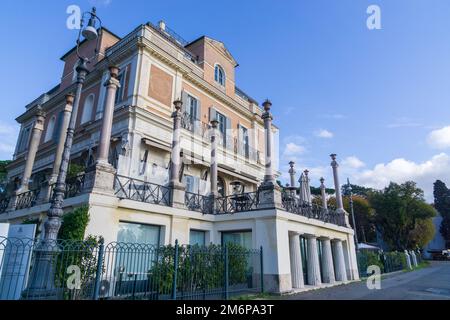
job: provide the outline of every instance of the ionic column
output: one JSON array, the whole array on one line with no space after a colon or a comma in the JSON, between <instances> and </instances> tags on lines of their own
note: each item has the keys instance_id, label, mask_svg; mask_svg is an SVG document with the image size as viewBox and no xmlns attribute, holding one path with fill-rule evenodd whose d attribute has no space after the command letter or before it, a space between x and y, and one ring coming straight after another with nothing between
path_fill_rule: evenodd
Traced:
<instances>
[{"instance_id":1,"label":"ionic column","mask_svg":"<svg viewBox=\"0 0 450 320\"><path fill-rule=\"evenodd\" d=\"M290 168L288 172L290 176L290 187L295 187L295 176L296 172L294 168L295 162L291 161L289 163Z\"/></svg>"},{"instance_id":2,"label":"ionic column","mask_svg":"<svg viewBox=\"0 0 450 320\"><path fill-rule=\"evenodd\" d=\"M25 166L22 178L21 185L20 189L18 190L20 193L28 191L29 185L28 187L29 182L32 172L35 160L36 155L41 139L42 134L44 127L45 118L45 114L39 105L35 118L35 122L32 130L30 143L28 149Z\"/></svg>"},{"instance_id":3,"label":"ionic column","mask_svg":"<svg viewBox=\"0 0 450 320\"><path fill-rule=\"evenodd\" d=\"M172 113L173 123L172 153L171 154L171 164L170 168L169 175L170 180L169 185L172 189L172 206L182 208L185 206L185 187L180 181L181 152L181 141L180 137L181 123L181 115L182 101L179 99L173 102L175 111Z\"/></svg>"},{"instance_id":4,"label":"ionic column","mask_svg":"<svg viewBox=\"0 0 450 320\"><path fill-rule=\"evenodd\" d=\"M283 209L281 194L280 188L275 181L273 164L272 159L272 143L273 139L272 128L272 122L273 118L270 112L272 104L269 100L263 102L264 111L261 117L264 122L265 138L265 174L264 179L259 188L259 209Z\"/></svg>"},{"instance_id":5,"label":"ionic column","mask_svg":"<svg viewBox=\"0 0 450 320\"><path fill-rule=\"evenodd\" d=\"M331 243L330 239L326 238L325 237L322 241L322 250L323 248L322 261L323 280L325 283L329 283L331 284L335 283L335 277L332 254Z\"/></svg>"},{"instance_id":6,"label":"ionic column","mask_svg":"<svg viewBox=\"0 0 450 320\"><path fill-rule=\"evenodd\" d=\"M326 188L324 184L324 180L326 180L322 177L321 179L320 177L320 184L321 195L322 205L323 209L327 210L327 203Z\"/></svg>"},{"instance_id":7,"label":"ionic column","mask_svg":"<svg viewBox=\"0 0 450 320\"><path fill-rule=\"evenodd\" d=\"M320 266L318 253L317 242L317 238L312 235L307 235L307 259L308 281L309 285L317 286L321 284Z\"/></svg>"},{"instance_id":8,"label":"ionic column","mask_svg":"<svg viewBox=\"0 0 450 320\"><path fill-rule=\"evenodd\" d=\"M262 118L264 122L265 138L265 171L264 184L269 185L275 185L275 179L273 174L272 151L272 143L273 139L272 134L272 123L273 117L270 111L272 104L269 100L263 102L264 111L262 115Z\"/></svg>"},{"instance_id":9,"label":"ionic column","mask_svg":"<svg viewBox=\"0 0 450 320\"><path fill-rule=\"evenodd\" d=\"M348 280L346 270L344 254L343 250L342 241L340 240L333 240L332 243L332 248L334 261L335 273L335 277L336 281L346 281Z\"/></svg>"},{"instance_id":10,"label":"ionic column","mask_svg":"<svg viewBox=\"0 0 450 320\"><path fill-rule=\"evenodd\" d=\"M218 173L217 154L217 131L218 121L214 119L211 122L211 146L210 179L210 184L211 196L217 197L218 193L217 186Z\"/></svg>"},{"instance_id":11,"label":"ionic column","mask_svg":"<svg viewBox=\"0 0 450 320\"><path fill-rule=\"evenodd\" d=\"M304 286L303 272L303 268L301 256L300 241L300 237L298 233L289 234L290 263L291 279L293 288L303 288Z\"/></svg>"},{"instance_id":12,"label":"ionic column","mask_svg":"<svg viewBox=\"0 0 450 320\"><path fill-rule=\"evenodd\" d=\"M341 190L338 173L338 169L339 165L336 160L336 154L331 154L330 156L332 159L331 165L333 170L333 175L335 188L336 198L337 212L346 214L345 215L345 223L347 227L350 227L348 213L344 210L342 197Z\"/></svg>"},{"instance_id":13,"label":"ionic column","mask_svg":"<svg viewBox=\"0 0 450 320\"><path fill-rule=\"evenodd\" d=\"M119 69L117 66L109 66L110 77L104 85L106 86L106 99L103 113L101 133L100 134L99 148L97 160L97 164L109 165L108 161L110 149L111 133L112 129L114 112L115 106L115 99L117 90L120 86L120 83L118 79Z\"/></svg>"}]
</instances>

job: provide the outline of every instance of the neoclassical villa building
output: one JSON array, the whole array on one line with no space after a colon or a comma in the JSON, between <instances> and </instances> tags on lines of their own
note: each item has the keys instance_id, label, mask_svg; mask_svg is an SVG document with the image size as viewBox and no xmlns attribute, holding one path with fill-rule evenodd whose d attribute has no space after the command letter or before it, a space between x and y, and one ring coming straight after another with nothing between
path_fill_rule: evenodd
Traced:
<instances>
[{"instance_id":1,"label":"neoclassical villa building","mask_svg":"<svg viewBox=\"0 0 450 320\"><path fill-rule=\"evenodd\" d=\"M275 180L279 173L275 167L274 140L279 128L272 124L271 103L267 100L260 105L236 85L235 70L238 64L222 42L203 36L188 44L161 22L156 26L149 23L139 26L122 39L103 27L97 44L84 40L78 49L85 56L92 57L81 95L63 206L66 212L83 205L89 206L90 221L85 234L104 236L105 241L140 242L159 244L172 244L177 240L182 244L201 244L235 242L249 248L264 248L264 283L267 290L284 293L297 289L358 279L354 234L342 205L336 155L331 156L337 202L337 209L327 208L324 183L322 206L312 204L309 192L307 171L303 176L303 191L297 196L294 164L291 163L291 188L280 189ZM64 68L60 83L25 107L25 112L17 118L21 129L12 163L8 167L9 191L0 204L0 222L18 224L31 219L38 219L43 234L51 199L61 162L78 79L77 51L73 49L62 56Z\"/></svg>"}]
</instances>

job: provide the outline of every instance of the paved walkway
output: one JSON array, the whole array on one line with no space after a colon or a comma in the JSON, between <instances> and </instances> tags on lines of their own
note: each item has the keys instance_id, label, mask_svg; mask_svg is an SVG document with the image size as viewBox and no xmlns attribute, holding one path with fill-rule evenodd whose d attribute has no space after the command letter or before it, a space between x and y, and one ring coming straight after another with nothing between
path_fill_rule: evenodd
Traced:
<instances>
[{"instance_id":1,"label":"paved walkway","mask_svg":"<svg viewBox=\"0 0 450 320\"><path fill-rule=\"evenodd\" d=\"M390 300L439 300L446 299L450 300L450 262L444 262L432 261L430 266L416 271L408 272L402 272L384 276L381 280L381 290L369 290L366 285L365 281L310 291L293 295L280 297L281 299L292 300Z\"/></svg>"}]
</instances>

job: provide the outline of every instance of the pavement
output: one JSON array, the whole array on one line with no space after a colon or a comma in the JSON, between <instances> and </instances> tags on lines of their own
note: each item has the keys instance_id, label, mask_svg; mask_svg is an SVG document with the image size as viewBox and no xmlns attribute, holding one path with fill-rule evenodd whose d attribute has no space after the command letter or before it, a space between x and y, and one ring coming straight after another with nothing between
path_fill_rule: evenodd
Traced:
<instances>
[{"instance_id":1,"label":"pavement","mask_svg":"<svg viewBox=\"0 0 450 320\"><path fill-rule=\"evenodd\" d=\"M450 261L431 261L429 266L418 270L407 272L399 272L383 275L381 281L381 289L368 289L365 281L360 281L328 288L319 289L291 295L280 297L280 299L287 300L450 300Z\"/></svg>"}]
</instances>

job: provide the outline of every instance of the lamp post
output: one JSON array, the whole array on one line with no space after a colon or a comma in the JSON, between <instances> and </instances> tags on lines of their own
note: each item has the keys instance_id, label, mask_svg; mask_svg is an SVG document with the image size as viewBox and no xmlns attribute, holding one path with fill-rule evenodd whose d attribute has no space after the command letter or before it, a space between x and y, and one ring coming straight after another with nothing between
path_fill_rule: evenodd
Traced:
<instances>
[{"instance_id":1,"label":"lamp post","mask_svg":"<svg viewBox=\"0 0 450 320\"><path fill-rule=\"evenodd\" d=\"M76 68L77 75L75 96L65 141L64 149L54 192L52 198L50 207L47 213L48 218L44 225L45 231L44 239L36 250L36 258L29 285L24 294L28 299L50 299L55 298L58 294L57 290L54 285L54 279L55 273L53 260L57 249L56 242L59 230L62 224L63 204L65 194L67 173L69 165L71 152L81 95L82 90L88 71L87 64L90 63L90 59L79 54L79 49L81 42L81 34L88 41L97 40L94 59L98 49L99 39L100 38L96 28L96 20L100 25L100 32L102 23L96 13L96 9L93 7L91 12L83 12L76 44L76 53L78 57L78 65ZM84 28L84 22L85 16L89 16L88 24Z\"/></svg>"},{"instance_id":2,"label":"lamp post","mask_svg":"<svg viewBox=\"0 0 450 320\"><path fill-rule=\"evenodd\" d=\"M352 217L352 221L354 230L354 236L356 248L357 252L358 250L358 240L356 223L354 211L353 201L353 197L351 185L349 180L347 177L347 190L349 197L349 201L350 209Z\"/></svg>"}]
</instances>

